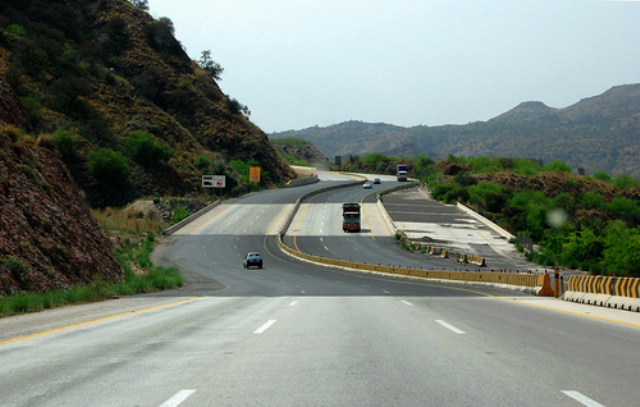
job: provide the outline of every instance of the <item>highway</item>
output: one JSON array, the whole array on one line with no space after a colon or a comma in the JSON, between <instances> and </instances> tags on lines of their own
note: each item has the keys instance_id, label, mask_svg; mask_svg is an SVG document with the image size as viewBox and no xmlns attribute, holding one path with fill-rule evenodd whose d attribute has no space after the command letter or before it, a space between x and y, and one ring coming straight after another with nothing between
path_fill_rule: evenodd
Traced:
<instances>
[{"instance_id":1,"label":"highway","mask_svg":"<svg viewBox=\"0 0 640 407\"><path fill-rule=\"evenodd\" d=\"M363 273L313 264L290 257L279 250L276 238L298 196L309 190L349 181L333 175L316 185L257 193L226 202L168 238L153 255L156 263L180 266L188 283L182 289L0 320L0 406L444 406L638 406L640 398L636 380L640 358L637 349L640 339L640 318L618 318L625 311L615 311L598 318L589 306L567 309L543 299L512 292ZM398 248L375 205L372 193L395 185L385 180L372 191L358 186L317 194L302 204L285 237L286 243L317 255L433 268L453 264L448 259L429 259ZM341 229L339 207L344 200L363 202L366 227L361 234L344 234ZM242 256L249 251L261 251L265 269L242 269Z\"/></svg>"}]
</instances>

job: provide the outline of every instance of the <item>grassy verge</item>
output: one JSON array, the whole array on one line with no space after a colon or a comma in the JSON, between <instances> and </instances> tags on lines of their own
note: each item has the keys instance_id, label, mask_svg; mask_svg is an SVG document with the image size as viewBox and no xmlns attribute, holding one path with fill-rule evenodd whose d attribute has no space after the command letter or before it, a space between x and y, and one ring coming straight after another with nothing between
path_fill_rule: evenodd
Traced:
<instances>
[{"instance_id":1,"label":"grassy verge","mask_svg":"<svg viewBox=\"0 0 640 407\"><path fill-rule=\"evenodd\" d=\"M113 211L112 216L104 216L104 212L96 217L106 233L116 235L131 243L114 250L115 256L124 271L124 280L118 284L98 279L86 285L75 285L68 289L48 291L44 293L22 292L10 297L0 297L0 317L39 311L74 304L96 302L114 298L124 295L130 295L157 291L179 287L183 285L183 279L178 269L157 267L152 264L150 254L155 246L156 242L155 234L149 230L160 231L164 226L155 219L145 219L138 217L125 216L118 212ZM141 244L136 242L142 240Z\"/></svg>"}]
</instances>

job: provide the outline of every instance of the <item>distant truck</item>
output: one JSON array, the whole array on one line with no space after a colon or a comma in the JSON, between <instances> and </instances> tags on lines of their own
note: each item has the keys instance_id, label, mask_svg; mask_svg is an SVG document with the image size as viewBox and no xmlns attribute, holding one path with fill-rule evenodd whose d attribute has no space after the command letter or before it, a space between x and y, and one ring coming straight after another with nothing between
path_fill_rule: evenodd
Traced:
<instances>
[{"instance_id":1,"label":"distant truck","mask_svg":"<svg viewBox=\"0 0 640 407\"><path fill-rule=\"evenodd\" d=\"M397 180L402 182L407 181L408 177L408 166L405 164L398 164L397 167Z\"/></svg>"},{"instance_id":2,"label":"distant truck","mask_svg":"<svg viewBox=\"0 0 640 407\"><path fill-rule=\"evenodd\" d=\"M359 203L343 203L343 232L360 232L361 228L360 223L360 207Z\"/></svg>"}]
</instances>

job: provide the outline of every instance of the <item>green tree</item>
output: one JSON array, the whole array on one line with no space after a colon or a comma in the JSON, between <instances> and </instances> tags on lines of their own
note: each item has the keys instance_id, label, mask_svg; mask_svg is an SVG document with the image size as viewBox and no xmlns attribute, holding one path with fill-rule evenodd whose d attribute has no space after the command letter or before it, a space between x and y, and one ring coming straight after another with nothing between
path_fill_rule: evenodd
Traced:
<instances>
[{"instance_id":1,"label":"green tree","mask_svg":"<svg viewBox=\"0 0 640 407\"><path fill-rule=\"evenodd\" d=\"M609 223L605 230L605 244L603 264L608 270L613 271L615 275L623 276L629 273L636 277L640 277L640 230L629 228L621 221L616 220Z\"/></svg>"},{"instance_id":2,"label":"green tree","mask_svg":"<svg viewBox=\"0 0 640 407\"><path fill-rule=\"evenodd\" d=\"M599 262L601 260L604 248L604 241L589 228L583 228L583 230L570 233L562 247L562 254L563 258L566 263L582 263L586 262L594 264Z\"/></svg>"},{"instance_id":3,"label":"green tree","mask_svg":"<svg viewBox=\"0 0 640 407\"><path fill-rule=\"evenodd\" d=\"M579 201L581 206L586 209L593 209L600 210L605 207L605 201L604 197L600 194L588 191L580 197Z\"/></svg>"},{"instance_id":4,"label":"green tree","mask_svg":"<svg viewBox=\"0 0 640 407\"><path fill-rule=\"evenodd\" d=\"M362 161L367 165L371 166L376 169L379 167L385 169L388 165L391 159L385 155L381 153L371 153L364 157L363 157Z\"/></svg>"},{"instance_id":5,"label":"green tree","mask_svg":"<svg viewBox=\"0 0 640 407\"><path fill-rule=\"evenodd\" d=\"M141 10L148 11L149 9L148 0L130 0L130 3L135 7Z\"/></svg>"},{"instance_id":6,"label":"green tree","mask_svg":"<svg viewBox=\"0 0 640 407\"><path fill-rule=\"evenodd\" d=\"M211 51L209 50L202 51L200 60L198 61L198 65L203 69L215 80L221 80L221 75L224 71L221 65L211 59Z\"/></svg>"}]
</instances>

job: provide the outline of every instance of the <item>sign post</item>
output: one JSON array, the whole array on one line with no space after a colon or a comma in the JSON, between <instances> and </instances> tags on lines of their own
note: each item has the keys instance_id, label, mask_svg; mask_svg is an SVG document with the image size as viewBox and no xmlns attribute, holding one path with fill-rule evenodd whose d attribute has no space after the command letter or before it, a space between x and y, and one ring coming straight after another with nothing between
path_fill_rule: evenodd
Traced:
<instances>
[{"instance_id":1,"label":"sign post","mask_svg":"<svg viewBox=\"0 0 640 407\"><path fill-rule=\"evenodd\" d=\"M207 188L225 188L226 184L226 177L223 175L202 175L202 187Z\"/></svg>"}]
</instances>

